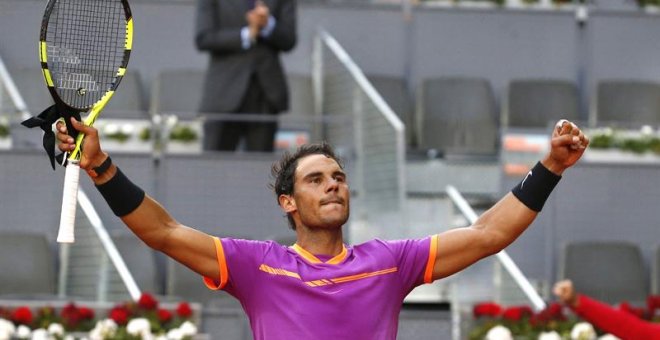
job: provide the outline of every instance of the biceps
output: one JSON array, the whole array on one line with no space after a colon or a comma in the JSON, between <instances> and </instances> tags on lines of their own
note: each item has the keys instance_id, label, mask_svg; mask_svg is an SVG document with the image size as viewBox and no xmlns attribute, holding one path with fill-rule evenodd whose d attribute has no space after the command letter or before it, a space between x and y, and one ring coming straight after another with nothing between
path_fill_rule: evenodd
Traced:
<instances>
[{"instance_id":1,"label":"biceps","mask_svg":"<svg viewBox=\"0 0 660 340\"><path fill-rule=\"evenodd\" d=\"M492 238L488 233L481 229L472 227L454 229L443 233L439 235L437 247L436 258L433 273L434 280L446 277L458 272L481 259L492 254L491 248Z\"/></svg>"}]
</instances>

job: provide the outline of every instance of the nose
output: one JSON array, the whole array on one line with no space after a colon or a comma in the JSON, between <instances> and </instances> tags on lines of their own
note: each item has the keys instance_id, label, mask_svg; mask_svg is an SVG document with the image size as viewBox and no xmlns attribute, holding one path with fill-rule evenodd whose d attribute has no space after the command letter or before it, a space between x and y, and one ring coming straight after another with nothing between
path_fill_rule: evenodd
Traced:
<instances>
[{"instance_id":1,"label":"nose","mask_svg":"<svg viewBox=\"0 0 660 340\"><path fill-rule=\"evenodd\" d=\"M327 183L328 183L327 187L326 188L326 192L335 191L337 191L339 186L339 182L334 178L330 178Z\"/></svg>"}]
</instances>

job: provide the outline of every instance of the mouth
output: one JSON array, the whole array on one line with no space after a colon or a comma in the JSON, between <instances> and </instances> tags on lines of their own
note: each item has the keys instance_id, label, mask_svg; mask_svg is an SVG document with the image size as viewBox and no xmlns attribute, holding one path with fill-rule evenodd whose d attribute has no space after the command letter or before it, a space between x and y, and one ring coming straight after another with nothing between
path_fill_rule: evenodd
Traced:
<instances>
[{"instance_id":1,"label":"mouth","mask_svg":"<svg viewBox=\"0 0 660 340\"><path fill-rule=\"evenodd\" d=\"M330 198L322 200L321 201L321 205L337 204L342 205L344 204L344 200L340 198L336 197L332 197L334 198Z\"/></svg>"}]
</instances>

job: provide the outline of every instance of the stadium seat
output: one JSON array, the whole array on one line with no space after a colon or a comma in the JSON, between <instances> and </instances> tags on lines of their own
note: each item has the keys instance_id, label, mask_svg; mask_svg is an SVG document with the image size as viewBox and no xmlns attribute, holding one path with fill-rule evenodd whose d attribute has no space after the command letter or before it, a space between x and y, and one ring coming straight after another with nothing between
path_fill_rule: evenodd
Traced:
<instances>
[{"instance_id":1,"label":"stadium seat","mask_svg":"<svg viewBox=\"0 0 660 340\"><path fill-rule=\"evenodd\" d=\"M166 136L173 129L181 128L180 132L185 130L187 134L195 134L194 140L181 143L175 143L172 139L168 140L166 150L170 153L174 152L195 153L200 152L202 147L203 131L201 120L199 120L199 109L206 70L196 69L168 69L160 72L155 80L152 90L151 102L149 111L152 116L160 116ZM175 126L169 118L177 118Z\"/></svg>"},{"instance_id":2,"label":"stadium seat","mask_svg":"<svg viewBox=\"0 0 660 340\"><path fill-rule=\"evenodd\" d=\"M289 89L289 109L279 116L279 134L292 136L296 136L299 133L305 136L309 139L309 135L313 129L314 123L313 119L315 115L314 108L312 79L309 75L297 74L287 74L287 81ZM295 144L295 140L291 142ZM276 141L276 148L278 146Z\"/></svg>"},{"instance_id":3,"label":"stadium seat","mask_svg":"<svg viewBox=\"0 0 660 340\"><path fill-rule=\"evenodd\" d=\"M599 300L614 304L626 301L635 304L643 303L648 295L647 279L641 252L638 246L627 242L615 241L585 241L568 243L563 250L562 259L560 263L559 278L564 279L569 279L573 281L576 290Z\"/></svg>"},{"instance_id":4,"label":"stadium seat","mask_svg":"<svg viewBox=\"0 0 660 340\"><path fill-rule=\"evenodd\" d=\"M572 81L549 79L516 79L509 83L507 98L503 112L507 127L518 128L546 128L562 118L574 121L579 121L579 103L577 87Z\"/></svg>"},{"instance_id":5,"label":"stadium seat","mask_svg":"<svg viewBox=\"0 0 660 340\"><path fill-rule=\"evenodd\" d=\"M636 128L639 125L649 124L654 125L660 123L660 83L636 80L600 80L597 85L595 105L594 110L595 120L598 125L602 125L621 124L625 127L632 127Z\"/></svg>"},{"instance_id":6,"label":"stadium seat","mask_svg":"<svg viewBox=\"0 0 660 340\"><path fill-rule=\"evenodd\" d=\"M412 102L409 95L406 84L405 79L400 77L377 75L367 75L368 79L394 112L397 114L406 127L406 141L408 145L411 145L414 139L415 132L412 106Z\"/></svg>"},{"instance_id":7,"label":"stadium seat","mask_svg":"<svg viewBox=\"0 0 660 340\"><path fill-rule=\"evenodd\" d=\"M488 80L479 78L457 77L443 77L423 80L417 112L419 137L418 145L420 149L434 149L443 154L491 155L496 154L498 149L499 119L492 88Z\"/></svg>"},{"instance_id":8,"label":"stadium seat","mask_svg":"<svg viewBox=\"0 0 660 340\"><path fill-rule=\"evenodd\" d=\"M162 294L162 286L160 283L155 251L144 244L138 237L131 233L122 230L112 232L111 237L117 249L141 291L157 295Z\"/></svg>"},{"instance_id":9,"label":"stadium seat","mask_svg":"<svg viewBox=\"0 0 660 340\"><path fill-rule=\"evenodd\" d=\"M652 266L652 294L656 295L660 295L660 244L658 244L653 255Z\"/></svg>"},{"instance_id":10,"label":"stadium seat","mask_svg":"<svg viewBox=\"0 0 660 340\"><path fill-rule=\"evenodd\" d=\"M1 231L0 236L0 299L53 299L56 295L56 271L57 262L55 254L49 243L45 234L29 233L24 233L16 231Z\"/></svg>"},{"instance_id":11,"label":"stadium seat","mask_svg":"<svg viewBox=\"0 0 660 340\"><path fill-rule=\"evenodd\" d=\"M134 69L129 69L124 76L119 85L115 93L102 113L102 118L133 119L144 119L148 118L148 112L146 108L146 99L143 88L139 71Z\"/></svg>"},{"instance_id":12,"label":"stadium seat","mask_svg":"<svg viewBox=\"0 0 660 340\"><path fill-rule=\"evenodd\" d=\"M153 86L150 108L151 114L171 114L183 119L193 119L197 117L201 98L205 74L205 70L191 69L170 69L161 71L158 75Z\"/></svg>"},{"instance_id":13,"label":"stadium seat","mask_svg":"<svg viewBox=\"0 0 660 340\"><path fill-rule=\"evenodd\" d=\"M11 72L12 77L20 93L28 108L33 115L37 115L49 106L53 105L54 102L50 94L44 81L44 77L41 68L37 67L31 68L22 68Z\"/></svg>"}]
</instances>

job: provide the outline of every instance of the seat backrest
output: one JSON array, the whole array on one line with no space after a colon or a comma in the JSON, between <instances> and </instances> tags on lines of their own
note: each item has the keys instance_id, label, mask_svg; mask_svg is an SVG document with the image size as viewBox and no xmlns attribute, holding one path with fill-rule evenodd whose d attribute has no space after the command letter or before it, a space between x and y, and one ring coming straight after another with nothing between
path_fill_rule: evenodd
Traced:
<instances>
[{"instance_id":1,"label":"seat backrest","mask_svg":"<svg viewBox=\"0 0 660 340\"><path fill-rule=\"evenodd\" d=\"M505 116L509 127L532 128L545 128L555 123L560 119L567 119L573 121L579 120L579 101L577 87L572 81L551 79L516 79L509 83Z\"/></svg>"},{"instance_id":2,"label":"seat backrest","mask_svg":"<svg viewBox=\"0 0 660 340\"><path fill-rule=\"evenodd\" d=\"M311 131L314 123L310 118L314 117L314 100L312 79L309 75L297 74L287 74L287 82L289 90L289 109L280 116L280 120L279 131Z\"/></svg>"},{"instance_id":3,"label":"seat backrest","mask_svg":"<svg viewBox=\"0 0 660 340\"><path fill-rule=\"evenodd\" d=\"M652 294L656 295L660 295L660 243L656 247L654 255L652 262Z\"/></svg>"},{"instance_id":4,"label":"seat backrest","mask_svg":"<svg viewBox=\"0 0 660 340\"><path fill-rule=\"evenodd\" d=\"M636 80L602 80L597 84L595 111L596 121L600 124L616 123L618 122L638 124L656 124L660 123L660 83Z\"/></svg>"},{"instance_id":5,"label":"seat backrest","mask_svg":"<svg viewBox=\"0 0 660 340\"><path fill-rule=\"evenodd\" d=\"M118 118L141 119L149 118L146 107L146 97L143 88L139 71L134 69L129 69L125 74L115 92L113 96L104 109L102 113L102 118Z\"/></svg>"},{"instance_id":6,"label":"seat backrest","mask_svg":"<svg viewBox=\"0 0 660 340\"><path fill-rule=\"evenodd\" d=\"M31 68L21 68L11 72L12 77L15 83L17 88L31 113L34 115L38 114L48 107L54 104L54 102L50 94L44 81L44 77L41 68L37 67L33 67Z\"/></svg>"},{"instance_id":7,"label":"seat backrest","mask_svg":"<svg viewBox=\"0 0 660 340\"><path fill-rule=\"evenodd\" d=\"M55 254L48 241L46 235L34 233L24 233L8 231L1 231L0 236L0 296L4 295L20 298L38 298L38 296L54 296L56 292L56 267L57 263Z\"/></svg>"},{"instance_id":8,"label":"seat backrest","mask_svg":"<svg viewBox=\"0 0 660 340\"><path fill-rule=\"evenodd\" d=\"M180 118L187 119L191 119L196 117L200 103L202 92L206 72L204 70L190 69L173 69L161 71L155 80L150 110L151 114L173 114Z\"/></svg>"},{"instance_id":9,"label":"seat backrest","mask_svg":"<svg viewBox=\"0 0 660 340\"><path fill-rule=\"evenodd\" d=\"M161 294L163 290L160 282L158 268L155 251L144 244L138 237L131 233L122 230L120 231L115 231L110 235L117 249L141 291L153 294Z\"/></svg>"},{"instance_id":10,"label":"seat backrest","mask_svg":"<svg viewBox=\"0 0 660 340\"><path fill-rule=\"evenodd\" d=\"M418 115L419 147L423 149L435 149L442 153L478 154L495 154L498 148L499 124L499 115L496 106L492 88L488 80L480 78L458 77L443 77L423 80L421 94L418 104Z\"/></svg>"},{"instance_id":11,"label":"seat backrest","mask_svg":"<svg viewBox=\"0 0 660 340\"><path fill-rule=\"evenodd\" d=\"M571 242L565 246L559 276L563 279L571 279L577 291L602 301L612 304L628 301L632 303L643 303L648 295L648 286L641 252L638 246L632 243L616 241L585 241L583 242Z\"/></svg>"},{"instance_id":12,"label":"seat backrest","mask_svg":"<svg viewBox=\"0 0 660 340\"><path fill-rule=\"evenodd\" d=\"M406 127L406 138L408 146L412 143L415 132L412 104L406 84L405 79L401 77L378 75L367 75L367 77L370 82L400 119Z\"/></svg>"}]
</instances>

